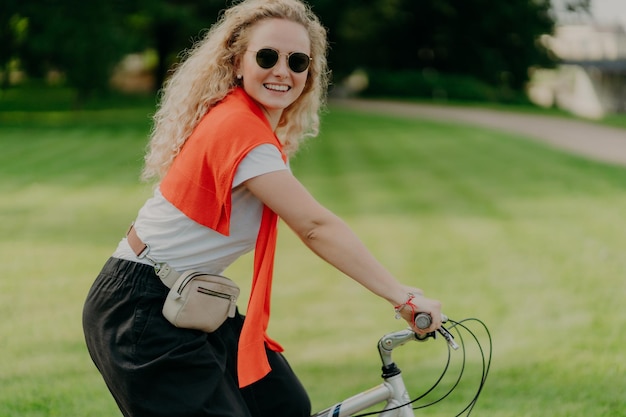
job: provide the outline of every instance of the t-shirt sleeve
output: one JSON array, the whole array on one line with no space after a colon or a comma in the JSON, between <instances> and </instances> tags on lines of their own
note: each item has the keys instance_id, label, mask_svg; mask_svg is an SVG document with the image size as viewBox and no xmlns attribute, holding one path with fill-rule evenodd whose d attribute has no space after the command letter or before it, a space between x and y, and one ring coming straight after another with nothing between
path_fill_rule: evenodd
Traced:
<instances>
[{"instance_id":1,"label":"t-shirt sleeve","mask_svg":"<svg viewBox=\"0 0 626 417\"><path fill-rule=\"evenodd\" d=\"M237 168L231 188L235 188L248 179L271 172L288 169L288 167L283 160L279 150L273 144L263 144L256 147L249 152L240 163Z\"/></svg>"}]
</instances>

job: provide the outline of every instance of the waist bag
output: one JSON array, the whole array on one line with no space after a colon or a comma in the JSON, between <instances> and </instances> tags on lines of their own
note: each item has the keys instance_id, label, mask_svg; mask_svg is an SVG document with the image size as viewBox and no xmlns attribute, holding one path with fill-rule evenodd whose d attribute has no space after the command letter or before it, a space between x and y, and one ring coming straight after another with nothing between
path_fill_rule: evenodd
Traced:
<instances>
[{"instance_id":1,"label":"waist bag","mask_svg":"<svg viewBox=\"0 0 626 417\"><path fill-rule=\"evenodd\" d=\"M223 276L208 274L196 271L187 271L179 277L169 291L163 307L163 314L175 327L201 330L210 333L216 330L229 317L234 317L236 309L236 304L240 291L239 287L231 280Z\"/></svg>"}]
</instances>

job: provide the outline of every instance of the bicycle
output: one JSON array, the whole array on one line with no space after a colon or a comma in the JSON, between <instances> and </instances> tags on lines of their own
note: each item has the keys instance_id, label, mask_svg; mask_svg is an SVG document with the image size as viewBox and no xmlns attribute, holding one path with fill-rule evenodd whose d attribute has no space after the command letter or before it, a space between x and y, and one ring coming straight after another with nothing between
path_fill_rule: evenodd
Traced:
<instances>
[{"instance_id":1,"label":"bicycle","mask_svg":"<svg viewBox=\"0 0 626 417\"><path fill-rule=\"evenodd\" d=\"M421 335L409 329L389 333L383 336L378 342L378 349L382 363L382 373L383 383L368 390L359 393L341 401L330 407L314 414L310 417L363 417L373 415L379 415L383 417L415 417L414 410L425 408L437 404L453 392L460 382L464 372L466 361L466 346L462 332L468 333L473 339L477 346L482 358L482 374L477 391L467 406L455 416L460 416L464 413L469 416L474 407L483 388L491 365L492 342L489 330L483 322L474 318L462 320L458 322L451 320L444 316L444 323L452 323L450 329L456 332L460 345L456 341L452 333L443 326L437 331ZM448 345L448 360L443 372L437 381L423 394L412 400L407 392L401 371L392 359L393 350L411 341L424 341L437 338L437 334L441 335ZM460 349L463 354L462 359L462 366L457 380L449 390L438 399L427 404L413 407L413 404L424 398L436 388L442 380L449 368L452 352ZM489 348L486 356L483 347L475 333L463 323L468 322L478 323L485 331ZM431 317L423 312L415 316L416 328L423 329L430 327ZM358 414L381 403L385 403L383 410Z\"/></svg>"}]
</instances>

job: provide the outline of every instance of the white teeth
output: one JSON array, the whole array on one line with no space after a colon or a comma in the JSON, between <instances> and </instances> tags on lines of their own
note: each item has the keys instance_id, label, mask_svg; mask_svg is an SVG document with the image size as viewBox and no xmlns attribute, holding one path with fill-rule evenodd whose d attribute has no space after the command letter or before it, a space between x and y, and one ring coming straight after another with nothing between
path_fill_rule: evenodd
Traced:
<instances>
[{"instance_id":1,"label":"white teeth","mask_svg":"<svg viewBox=\"0 0 626 417\"><path fill-rule=\"evenodd\" d=\"M276 91L284 92L288 91L290 87L285 85L266 84L265 83L265 88Z\"/></svg>"}]
</instances>

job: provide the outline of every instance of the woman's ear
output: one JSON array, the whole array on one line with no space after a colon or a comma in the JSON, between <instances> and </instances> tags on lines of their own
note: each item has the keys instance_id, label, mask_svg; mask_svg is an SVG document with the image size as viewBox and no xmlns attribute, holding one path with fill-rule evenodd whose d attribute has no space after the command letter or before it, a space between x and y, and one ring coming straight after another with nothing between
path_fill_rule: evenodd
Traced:
<instances>
[{"instance_id":1,"label":"woman's ear","mask_svg":"<svg viewBox=\"0 0 626 417\"><path fill-rule=\"evenodd\" d=\"M233 66L236 79L237 82L241 82L243 78L243 71L241 67L241 59L242 58L238 57L234 59L234 61Z\"/></svg>"}]
</instances>

